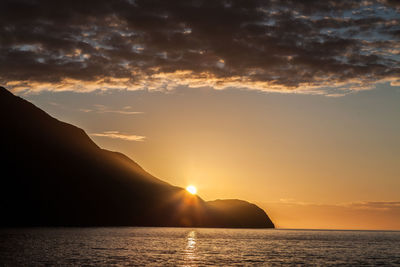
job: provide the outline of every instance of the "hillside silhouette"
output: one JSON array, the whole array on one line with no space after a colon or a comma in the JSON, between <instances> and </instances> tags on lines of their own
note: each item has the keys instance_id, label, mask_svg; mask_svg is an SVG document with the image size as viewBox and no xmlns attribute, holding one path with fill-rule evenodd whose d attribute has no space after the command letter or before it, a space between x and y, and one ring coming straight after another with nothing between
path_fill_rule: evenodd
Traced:
<instances>
[{"instance_id":1,"label":"hillside silhouette","mask_svg":"<svg viewBox=\"0 0 400 267\"><path fill-rule=\"evenodd\" d=\"M219 200L206 202L199 197L188 193L184 189L169 184L149 174L136 163L123 154L102 149L93 142L82 129L55 119L29 102L0 87L0 115L1 131L0 135L1 157L0 166L1 170L0 187L1 226L172 226L219 227L273 228L274 225L265 212L254 204L239 200Z\"/></svg>"}]
</instances>

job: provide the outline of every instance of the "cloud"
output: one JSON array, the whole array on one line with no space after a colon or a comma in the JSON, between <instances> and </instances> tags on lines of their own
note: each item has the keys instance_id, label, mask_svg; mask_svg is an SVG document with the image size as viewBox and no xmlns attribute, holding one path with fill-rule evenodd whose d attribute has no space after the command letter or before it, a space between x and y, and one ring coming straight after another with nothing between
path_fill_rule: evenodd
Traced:
<instances>
[{"instance_id":1,"label":"cloud","mask_svg":"<svg viewBox=\"0 0 400 267\"><path fill-rule=\"evenodd\" d=\"M111 109L108 107L104 105L98 104L94 105L93 104L93 108L88 108L80 109L80 111L88 113L88 112L101 113L112 113L126 115L134 115L143 114L144 112L137 111L133 111L129 110L132 108L129 106L127 106L122 109Z\"/></svg>"},{"instance_id":2,"label":"cloud","mask_svg":"<svg viewBox=\"0 0 400 267\"><path fill-rule=\"evenodd\" d=\"M362 201L360 202L356 202L341 204L341 206L342 206L355 209L377 210L389 210L396 209L400 212L400 201Z\"/></svg>"},{"instance_id":3,"label":"cloud","mask_svg":"<svg viewBox=\"0 0 400 267\"><path fill-rule=\"evenodd\" d=\"M308 206L331 207L339 207L351 209L370 210L388 210L395 209L400 211L400 201L359 201L344 203L340 203L332 204L312 202L297 201L294 199L287 198L289 199L280 199L279 202L274 202L274 204L277 204L289 206Z\"/></svg>"},{"instance_id":4,"label":"cloud","mask_svg":"<svg viewBox=\"0 0 400 267\"><path fill-rule=\"evenodd\" d=\"M68 90L81 91L106 90L114 88L127 89L169 90L181 85L195 87L208 85L216 88L241 87L267 91L290 92L339 95L344 92L369 89L376 83L396 79L400 72L399 20L400 10L398 2L392 0L358 1L354 0L322 1L272 0L268 1L254 0L177 0L169 1L155 0L41 1L3 0L0 4L0 83L16 90Z\"/></svg>"},{"instance_id":5,"label":"cloud","mask_svg":"<svg viewBox=\"0 0 400 267\"><path fill-rule=\"evenodd\" d=\"M135 135L125 134L121 133L117 131L104 131L106 132L98 133L92 133L90 134L91 136L104 137L115 139L119 139L127 141L140 141L138 142L144 141L146 137L144 136Z\"/></svg>"}]
</instances>

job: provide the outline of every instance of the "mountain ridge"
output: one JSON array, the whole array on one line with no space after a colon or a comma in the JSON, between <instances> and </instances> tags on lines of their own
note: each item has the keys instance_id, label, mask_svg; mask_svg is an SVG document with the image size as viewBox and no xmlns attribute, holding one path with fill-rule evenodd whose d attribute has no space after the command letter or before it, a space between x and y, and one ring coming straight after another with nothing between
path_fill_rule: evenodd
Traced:
<instances>
[{"instance_id":1,"label":"mountain ridge","mask_svg":"<svg viewBox=\"0 0 400 267\"><path fill-rule=\"evenodd\" d=\"M3 87L0 87L0 116L2 128L0 142L2 149L2 158L0 164L3 174L1 179L0 200L3 216L0 226L172 226L219 227L274 228L273 224L266 213L254 204L239 200L218 200L207 202L196 195L191 195L181 188L170 184L151 175L138 164L122 153L102 149L81 129L73 125L58 120L24 99L14 95Z\"/></svg>"}]
</instances>

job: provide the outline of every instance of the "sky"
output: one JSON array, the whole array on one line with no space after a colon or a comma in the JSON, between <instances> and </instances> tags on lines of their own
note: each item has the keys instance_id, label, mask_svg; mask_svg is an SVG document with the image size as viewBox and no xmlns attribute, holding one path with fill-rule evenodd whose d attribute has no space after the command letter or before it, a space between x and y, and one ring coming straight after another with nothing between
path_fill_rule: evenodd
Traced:
<instances>
[{"instance_id":1,"label":"sky","mask_svg":"<svg viewBox=\"0 0 400 267\"><path fill-rule=\"evenodd\" d=\"M253 202L264 208L279 228L368 229L400 229L400 2L387 0L367 1L252 1L201 1L134 1L6 1L0 2L0 84L33 103L55 117L83 128L94 141L104 148L125 153L152 174L172 184L185 187L191 183L197 187L199 195L206 200L221 198L239 198Z\"/></svg>"}]
</instances>

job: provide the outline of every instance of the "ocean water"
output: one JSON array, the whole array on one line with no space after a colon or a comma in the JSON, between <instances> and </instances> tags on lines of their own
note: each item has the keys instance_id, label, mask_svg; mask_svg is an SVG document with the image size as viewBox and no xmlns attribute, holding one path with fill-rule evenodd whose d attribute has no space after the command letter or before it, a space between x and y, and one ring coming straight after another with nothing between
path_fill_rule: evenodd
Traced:
<instances>
[{"instance_id":1,"label":"ocean water","mask_svg":"<svg viewBox=\"0 0 400 267\"><path fill-rule=\"evenodd\" d=\"M400 266L400 232L394 231L343 231L248 229L213 229L115 227L117 228L43 228L21 229L0 229L0 266L47 266L51 265L64 266L78 265L95 266L143 266L147 265L162 266L196 266L213 265L217 266L248 265L302 265L343 266L370 265Z\"/></svg>"}]
</instances>

